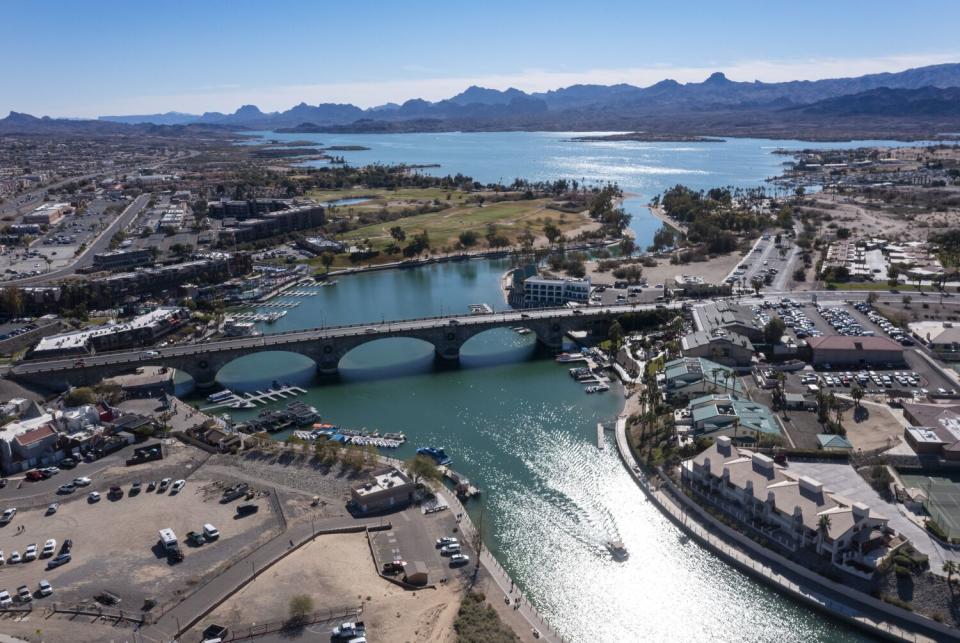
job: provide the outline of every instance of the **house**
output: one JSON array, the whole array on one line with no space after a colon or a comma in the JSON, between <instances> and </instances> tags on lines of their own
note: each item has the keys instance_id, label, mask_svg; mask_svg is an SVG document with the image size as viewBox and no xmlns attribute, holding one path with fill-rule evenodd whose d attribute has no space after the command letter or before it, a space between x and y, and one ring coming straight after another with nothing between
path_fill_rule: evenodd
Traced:
<instances>
[{"instance_id":1,"label":"house","mask_svg":"<svg viewBox=\"0 0 960 643\"><path fill-rule=\"evenodd\" d=\"M888 525L888 520L863 503L851 501L827 489L817 480L791 472L765 455L736 447L729 437L721 436L709 447L693 458L684 462L681 469L683 483L698 496L749 528L756 529L768 539L791 551L808 548L829 559L832 564L855 575L869 577L894 549L904 542Z\"/></svg>"},{"instance_id":2,"label":"house","mask_svg":"<svg viewBox=\"0 0 960 643\"><path fill-rule=\"evenodd\" d=\"M404 473L394 467L385 467L371 472L371 480L355 486L351 489L351 505L358 513L366 514L403 508L413 502L415 485Z\"/></svg>"},{"instance_id":3,"label":"house","mask_svg":"<svg viewBox=\"0 0 960 643\"><path fill-rule=\"evenodd\" d=\"M748 338L738 334L721 330L716 330L711 332L703 331L695 332L685 336L681 340L681 350L684 356L704 358L723 365L739 369L746 369L751 366L754 355L754 346Z\"/></svg>"},{"instance_id":4,"label":"house","mask_svg":"<svg viewBox=\"0 0 960 643\"><path fill-rule=\"evenodd\" d=\"M832 366L848 366L889 365L893 366L903 364L903 346L889 338L878 336L863 336L823 335L806 339L811 352L811 361L814 366L822 366L828 364Z\"/></svg>"},{"instance_id":5,"label":"house","mask_svg":"<svg viewBox=\"0 0 960 643\"><path fill-rule=\"evenodd\" d=\"M806 398L803 394L787 392L784 395L784 404L787 409L795 410L816 411L817 409L817 404L815 400Z\"/></svg>"},{"instance_id":6,"label":"house","mask_svg":"<svg viewBox=\"0 0 960 643\"><path fill-rule=\"evenodd\" d=\"M836 451L852 451L853 447L852 443L843 436L831 434L818 434L817 437L819 448L823 450Z\"/></svg>"},{"instance_id":7,"label":"house","mask_svg":"<svg viewBox=\"0 0 960 643\"><path fill-rule=\"evenodd\" d=\"M738 393L742 393L742 386L731 368L702 358L692 357L683 357L666 363L662 372L657 378L668 399L685 395L689 397L720 391Z\"/></svg>"},{"instance_id":8,"label":"house","mask_svg":"<svg viewBox=\"0 0 960 643\"><path fill-rule=\"evenodd\" d=\"M56 427L56 419L52 413L42 412L38 415L14 421L0 428L0 469L5 474L24 471L46 461L52 463L57 458L55 449L60 437Z\"/></svg>"}]
</instances>

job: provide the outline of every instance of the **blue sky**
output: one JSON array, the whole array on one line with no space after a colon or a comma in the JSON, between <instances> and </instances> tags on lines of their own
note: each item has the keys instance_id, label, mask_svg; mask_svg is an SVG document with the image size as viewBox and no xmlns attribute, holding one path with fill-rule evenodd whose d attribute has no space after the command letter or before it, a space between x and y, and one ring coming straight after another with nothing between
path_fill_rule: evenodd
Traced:
<instances>
[{"instance_id":1,"label":"blue sky","mask_svg":"<svg viewBox=\"0 0 960 643\"><path fill-rule=\"evenodd\" d=\"M536 92L577 83L631 83L645 86L668 76L682 82L699 81L718 69L735 80L811 79L898 70L929 64L960 61L960 2L929 0L921 4L890 1L859 2L808 0L804 2L687 1L504 2L497 0L470 3L405 1L190 0L182 1L33 0L2 4L0 110L59 116L88 116L166 111L231 111L248 102L267 110L285 109L299 102L350 102L363 106L422 97L434 100L453 95L471 84Z\"/></svg>"}]
</instances>

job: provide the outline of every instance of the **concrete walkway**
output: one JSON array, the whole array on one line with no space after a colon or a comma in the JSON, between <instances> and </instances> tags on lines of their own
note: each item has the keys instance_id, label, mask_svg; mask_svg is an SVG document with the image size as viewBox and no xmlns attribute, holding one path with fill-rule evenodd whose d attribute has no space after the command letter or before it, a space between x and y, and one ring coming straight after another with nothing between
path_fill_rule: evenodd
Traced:
<instances>
[{"instance_id":1,"label":"concrete walkway","mask_svg":"<svg viewBox=\"0 0 960 643\"><path fill-rule=\"evenodd\" d=\"M559 643L563 640L529 602L513 581L488 550L484 549L480 557L481 566L501 591L504 596L510 597L511 601L517 600L519 607L515 610L527 623L530 629L526 632L515 632L523 640L533 640L532 633L534 629L540 633L539 640L547 641L553 643ZM465 542L473 544L476 530L463 506L456 497L444 488L438 492L446 498L452 511L463 514L459 527ZM494 603L499 600L498 596L487 595L488 602Z\"/></svg>"},{"instance_id":2,"label":"concrete walkway","mask_svg":"<svg viewBox=\"0 0 960 643\"><path fill-rule=\"evenodd\" d=\"M141 632L141 640L165 643L175 640L232 595L238 591L286 555L308 542L318 533L352 529L362 530L368 526L372 528L390 524L380 518L360 520L349 517L337 517L304 522L292 526L260 547L241 559L197 589L183 601L160 616L155 624L144 628Z\"/></svg>"}]
</instances>

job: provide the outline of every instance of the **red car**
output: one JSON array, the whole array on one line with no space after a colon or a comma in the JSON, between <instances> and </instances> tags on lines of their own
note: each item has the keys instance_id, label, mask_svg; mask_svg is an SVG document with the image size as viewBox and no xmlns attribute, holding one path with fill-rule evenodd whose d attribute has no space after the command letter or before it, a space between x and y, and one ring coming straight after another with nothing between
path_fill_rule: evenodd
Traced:
<instances>
[{"instance_id":1,"label":"red car","mask_svg":"<svg viewBox=\"0 0 960 643\"><path fill-rule=\"evenodd\" d=\"M47 476L42 473L41 471L37 470L30 470L25 476L27 480L32 481L37 481L45 479Z\"/></svg>"}]
</instances>

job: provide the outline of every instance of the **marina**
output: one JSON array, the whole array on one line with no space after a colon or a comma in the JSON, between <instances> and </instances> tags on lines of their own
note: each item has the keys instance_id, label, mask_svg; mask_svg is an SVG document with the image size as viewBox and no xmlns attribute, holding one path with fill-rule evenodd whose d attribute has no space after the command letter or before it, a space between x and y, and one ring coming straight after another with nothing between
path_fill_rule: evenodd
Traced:
<instances>
[{"instance_id":1,"label":"marina","mask_svg":"<svg viewBox=\"0 0 960 643\"><path fill-rule=\"evenodd\" d=\"M322 439L327 439L346 444L350 444L358 446L372 446L380 448L398 448L406 442L406 434L393 432L381 434L375 431L371 432L364 430L359 431L340 428L333 424L313 424L312 430L295 430L292 435L306 441L316 441Z\"/></svg>"},{"instance_id":2,"label":"marina","mask_svg":"<svg viewBox=\"0 0 960 643\"><path fill-rule=\"evenodd\" d=\"M478 304L470 304L468 308L471 314L488 314L494 312L493 308L489 304L483 303Z\"/></svg>"},{"instance_id":3,"label":"marina","mask_svg":"<svg viewBox=\"0 0 960 643\"><path fill-rule=\"evenodd\" d=\"M225 408L238 409L248 409L253 408L257 405L263 405L307 393L306 389L296 386L280 386L269 387L266 391L258 391L239 394L227 389L208 396L206 400L212 404L199 410L207 411Z\"/></svg>"}]
</instances>

